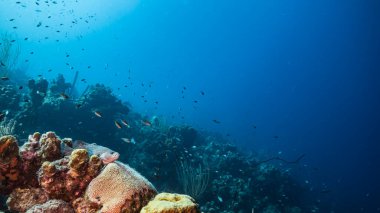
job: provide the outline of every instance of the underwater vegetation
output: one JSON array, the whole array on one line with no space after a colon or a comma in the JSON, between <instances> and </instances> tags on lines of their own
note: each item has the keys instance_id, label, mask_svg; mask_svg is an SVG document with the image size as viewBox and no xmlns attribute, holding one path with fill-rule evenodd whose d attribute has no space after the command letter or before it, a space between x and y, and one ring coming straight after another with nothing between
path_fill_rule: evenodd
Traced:
<instances>
[{"instance_id":1,"label":"underwater vegetation","mask_svg":"<svg viewBox=\"0 0 380 213\"><path fill-rule=\"evenodd\" d=\"M255 157L245 155L223 138L185 125L169 126L158 117L147 117L135 112L113 94L111 89L101 84L89 85L80 95L75 87L75 82L67 83L63 75L58 75L56 79L49 81L43 78L30 79L23 88L11 79L0 81L1 99L0 105L1 119L0 132L2 136L0 146L0 187L3 198L2 210L10 209L17 212L35 212L29 209L43 209L52 206L70 209L66 212L93 212L100 209L104 212L117 212L121 209L127 212L139 212L158 192L179 193L189 195L160 194L185 205L189 210L181 212L250 212L254 210L260 212L318 212L318 208L313 199L305 201L306 197L312 197L307 190L287 173L266 161L260 161ZM152 212L156 203L169 198L156 197L143 212ZM113 192L97 188L106 182L110 190L116 190L121 196L112 196ZM130 189L124 187L132 187L134 193L130 194ZM115 174L121 174L120 178L115 178ZM62 139L56 135L67 137Z\"/></svg>"}]
</instances>

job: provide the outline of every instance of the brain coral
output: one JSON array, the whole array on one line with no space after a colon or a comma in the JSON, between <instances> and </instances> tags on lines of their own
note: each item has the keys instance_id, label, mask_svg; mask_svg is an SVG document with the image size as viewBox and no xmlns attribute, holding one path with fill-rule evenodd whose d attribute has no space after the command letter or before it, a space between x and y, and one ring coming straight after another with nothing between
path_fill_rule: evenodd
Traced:
<instances>
[{"instance_id":1,"label":"brain coral","mask_svg":"<svg viewBox=\"0 0 380 213\"><path fill-rule=\"evenodd\" d=\"M176 194L166 193L160 193L151 201L141 210L141 213L198 213L199 211L198 206L194 201L194 199L187 195Z\"/></svg>"},{"instance_id":2,"label":"brain coral","mask_svg":"<svg viewBox=\"0 0 380 213\"><path fill-rule=\"evenodd\" d=\"M91 181L86 191L85 196L89 201L103 205L99 212L106 213L133 212L139 212L140 210L157 192L153 185L137 172L128 166L117 161L117 162L108 164L98 176Z\"/></svg>"}]
</instances>

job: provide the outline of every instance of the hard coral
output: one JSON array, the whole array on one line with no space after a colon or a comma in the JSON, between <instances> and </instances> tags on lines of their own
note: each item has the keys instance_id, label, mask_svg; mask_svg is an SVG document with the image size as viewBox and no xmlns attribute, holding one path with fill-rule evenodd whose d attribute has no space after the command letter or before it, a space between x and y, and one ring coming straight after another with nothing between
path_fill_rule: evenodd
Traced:
<instances>
[{"instance_id":1,"label":"hard coral","mask_svg":"<svg viewBox=\"0 0 380 213\"><path fill-rule=\"evenodd\" d=\"M61 140L56 136L54 132L48 132L44 134L43 134L40 139L40 144L41 148L40 152L42 153L42 160L45 161L52 161L60 158L61 156L61 150L60 148L61 144Z\"/></svg>"},{"instance_id":2,"label":"hard coral","mask_svg":"<svg viewBox=\"0 0 380 213\"><path fill-rule=\"evenodd\" d=\"M79 198L72 202L72 206L74 207L76 213L96 213L99 211L97 210L101 208L101 205L96 202L92 202L82 197Z\"/></svg>"},{"instance_id":3,"label":"hard coral","mask_svg":"<svg viewBox=\"0 0 380 213\"><path fill-rule=\"evenodd\" d=\"M36 187L38 186L37 178L36 173L41 166L43 162L48 161L52 161L57 160L61 158L61 148L60 150L61 143L60 139L56 136L54 132L48 132L41 135L38 131L32 135L29 136L28 140L20 149L20 154L23 161L22 167L22 171L24 175L25 179L24 185Z\"/></svg>"},{"instance_id":4,"label":"hard coral","mask_svg":"<svg viewBox=\"0 0 380 213\"><path fill-rule=\"evenodd\" d=\"M141 210L141 213L196 213L200 212L198 208L198 206L195 202L194 199L187 195L176 194L164 193L160 193Z\"/></svg>"},{"instance_id":5,"label":"hard coral","mask_svg":"<svg viewBox=\"0 0 380 213\"><path fill-rule=\"evenodd\" d=\"M4 136L0 138L0 194L6 194L10 192L13 188L17 187L18 182L20 177L20 158L18 153L19 149L18 147L16 138L12 136Z\"/></svg>"},{"instance_id":6,"label":"hard coral","mask_svg":"<svg viewBox=\"0 0 380 213\"><path fill-rule=\"evenodd\" d=\"M133 212L139 212L142 207L157 193L156 190L152 184L137 172L128 166L119 162L108 164L103 170L89 185L85 194L85 198L91 202L103 205L99 212L106 213Z\"/></svg>"},{"instance_id":7,"label":"hard coral","mask_svg":"<svg viewBox=\"0 0 380 213\"><path fill-rule=\"evenodd\" d=\"M68 201L72 201L81 196L85 190L90 181L99 173L102 166L100 158L96 156L89 157L86 149L75 149L71 154L71 156L67 156L61 159L51 162L45 161L39 171L39 182L42 188L48 193L49 197L63 200Z\"/></svg>"}]
</instances>

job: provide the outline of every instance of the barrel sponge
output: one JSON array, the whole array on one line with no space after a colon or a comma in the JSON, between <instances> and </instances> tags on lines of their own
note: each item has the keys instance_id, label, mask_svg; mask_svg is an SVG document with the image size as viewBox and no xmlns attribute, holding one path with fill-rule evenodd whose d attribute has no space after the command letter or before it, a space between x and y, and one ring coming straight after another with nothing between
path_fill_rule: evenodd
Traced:
<instances>
[{"instance_id":1,"label":"barrel sponge","mask_svg":"<svg viewBox=\"0 0 380 213\"><path fill-rule=\"evenodd\" d=\"M187 195L178 194L164 193L160 193L141 210L141 213L198 213L199 211L198 206L195 202L194 199Z\"/></svg>"},{"instance_id":2,"label":"barrel sponge","mask_svg":"<svg viewBox=\"0 0 380 213\"><path fill-rule=\"evenodd\" d=\"M120 162L115 162L107 165L97 177L92 180L87 188L85 195L85 198L92 202L96 202L102 206L99 212L106 213L133 212L139 212L143 206L145 206L149 201L152 198L157 194L157 192L153 185L146 179L136 171L131 168L127 165L123 164Z\"/></svg>"}]
</instances>

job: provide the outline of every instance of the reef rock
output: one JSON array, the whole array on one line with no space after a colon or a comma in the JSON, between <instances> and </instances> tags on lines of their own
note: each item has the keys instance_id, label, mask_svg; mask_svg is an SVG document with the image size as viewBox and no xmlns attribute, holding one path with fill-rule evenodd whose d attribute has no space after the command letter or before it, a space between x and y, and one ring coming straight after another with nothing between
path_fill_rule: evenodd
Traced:
<instances>
[{"instance_id":1,"label":"reef rock","mask_svg":"<svg viewBox=\"0 0 380 213\"><path fill-rule=\"evenodd\" d=\"M22 189L18 188L14 190L13 190L9 197L7 201L7 205L8 207L11 211L20 212L25 212L30 208L38 204L42 204L49 200L47 196L43 190L39 188L34 188Z\"/></svg>"},{"instance_id":2,"label":"reef rock","mask_svg":"<svg viewBox=\"0 0 380 213\"><path fill-rule=\"evenodd\" d=\"M187 195L178 194L164 193L160 193L141 210L141 213L199 213L198 205L195 203L194 199Z\"/></svg>"},{"instance_id":3,"label":"reef rock","mask_svg":"<svg viewBox=\"0 0 380 213\"><path fill-rule=\"evenodd\" d=\"M97 177L93 179L86 190L85 197L91 203L96 203L102 206L99 212L106 213L133 212L139 212L141 208L147 204L148 202L157 192L153 185L137 172L128 166L117 161L117 162L108 164Z\"/></svg>"},{"instance_id":4,"label":"reef rock","mask_svg":"<svg viewBox=\"0 0 380 213\"><path fill-rule=\"evenodd\" d=\"M45 203L37 205L34 206L27 211L25 212L28 213L74 213L74 211L72 207L67 202L60 200L50 200Z\"/></svg>"}]
</instances>

